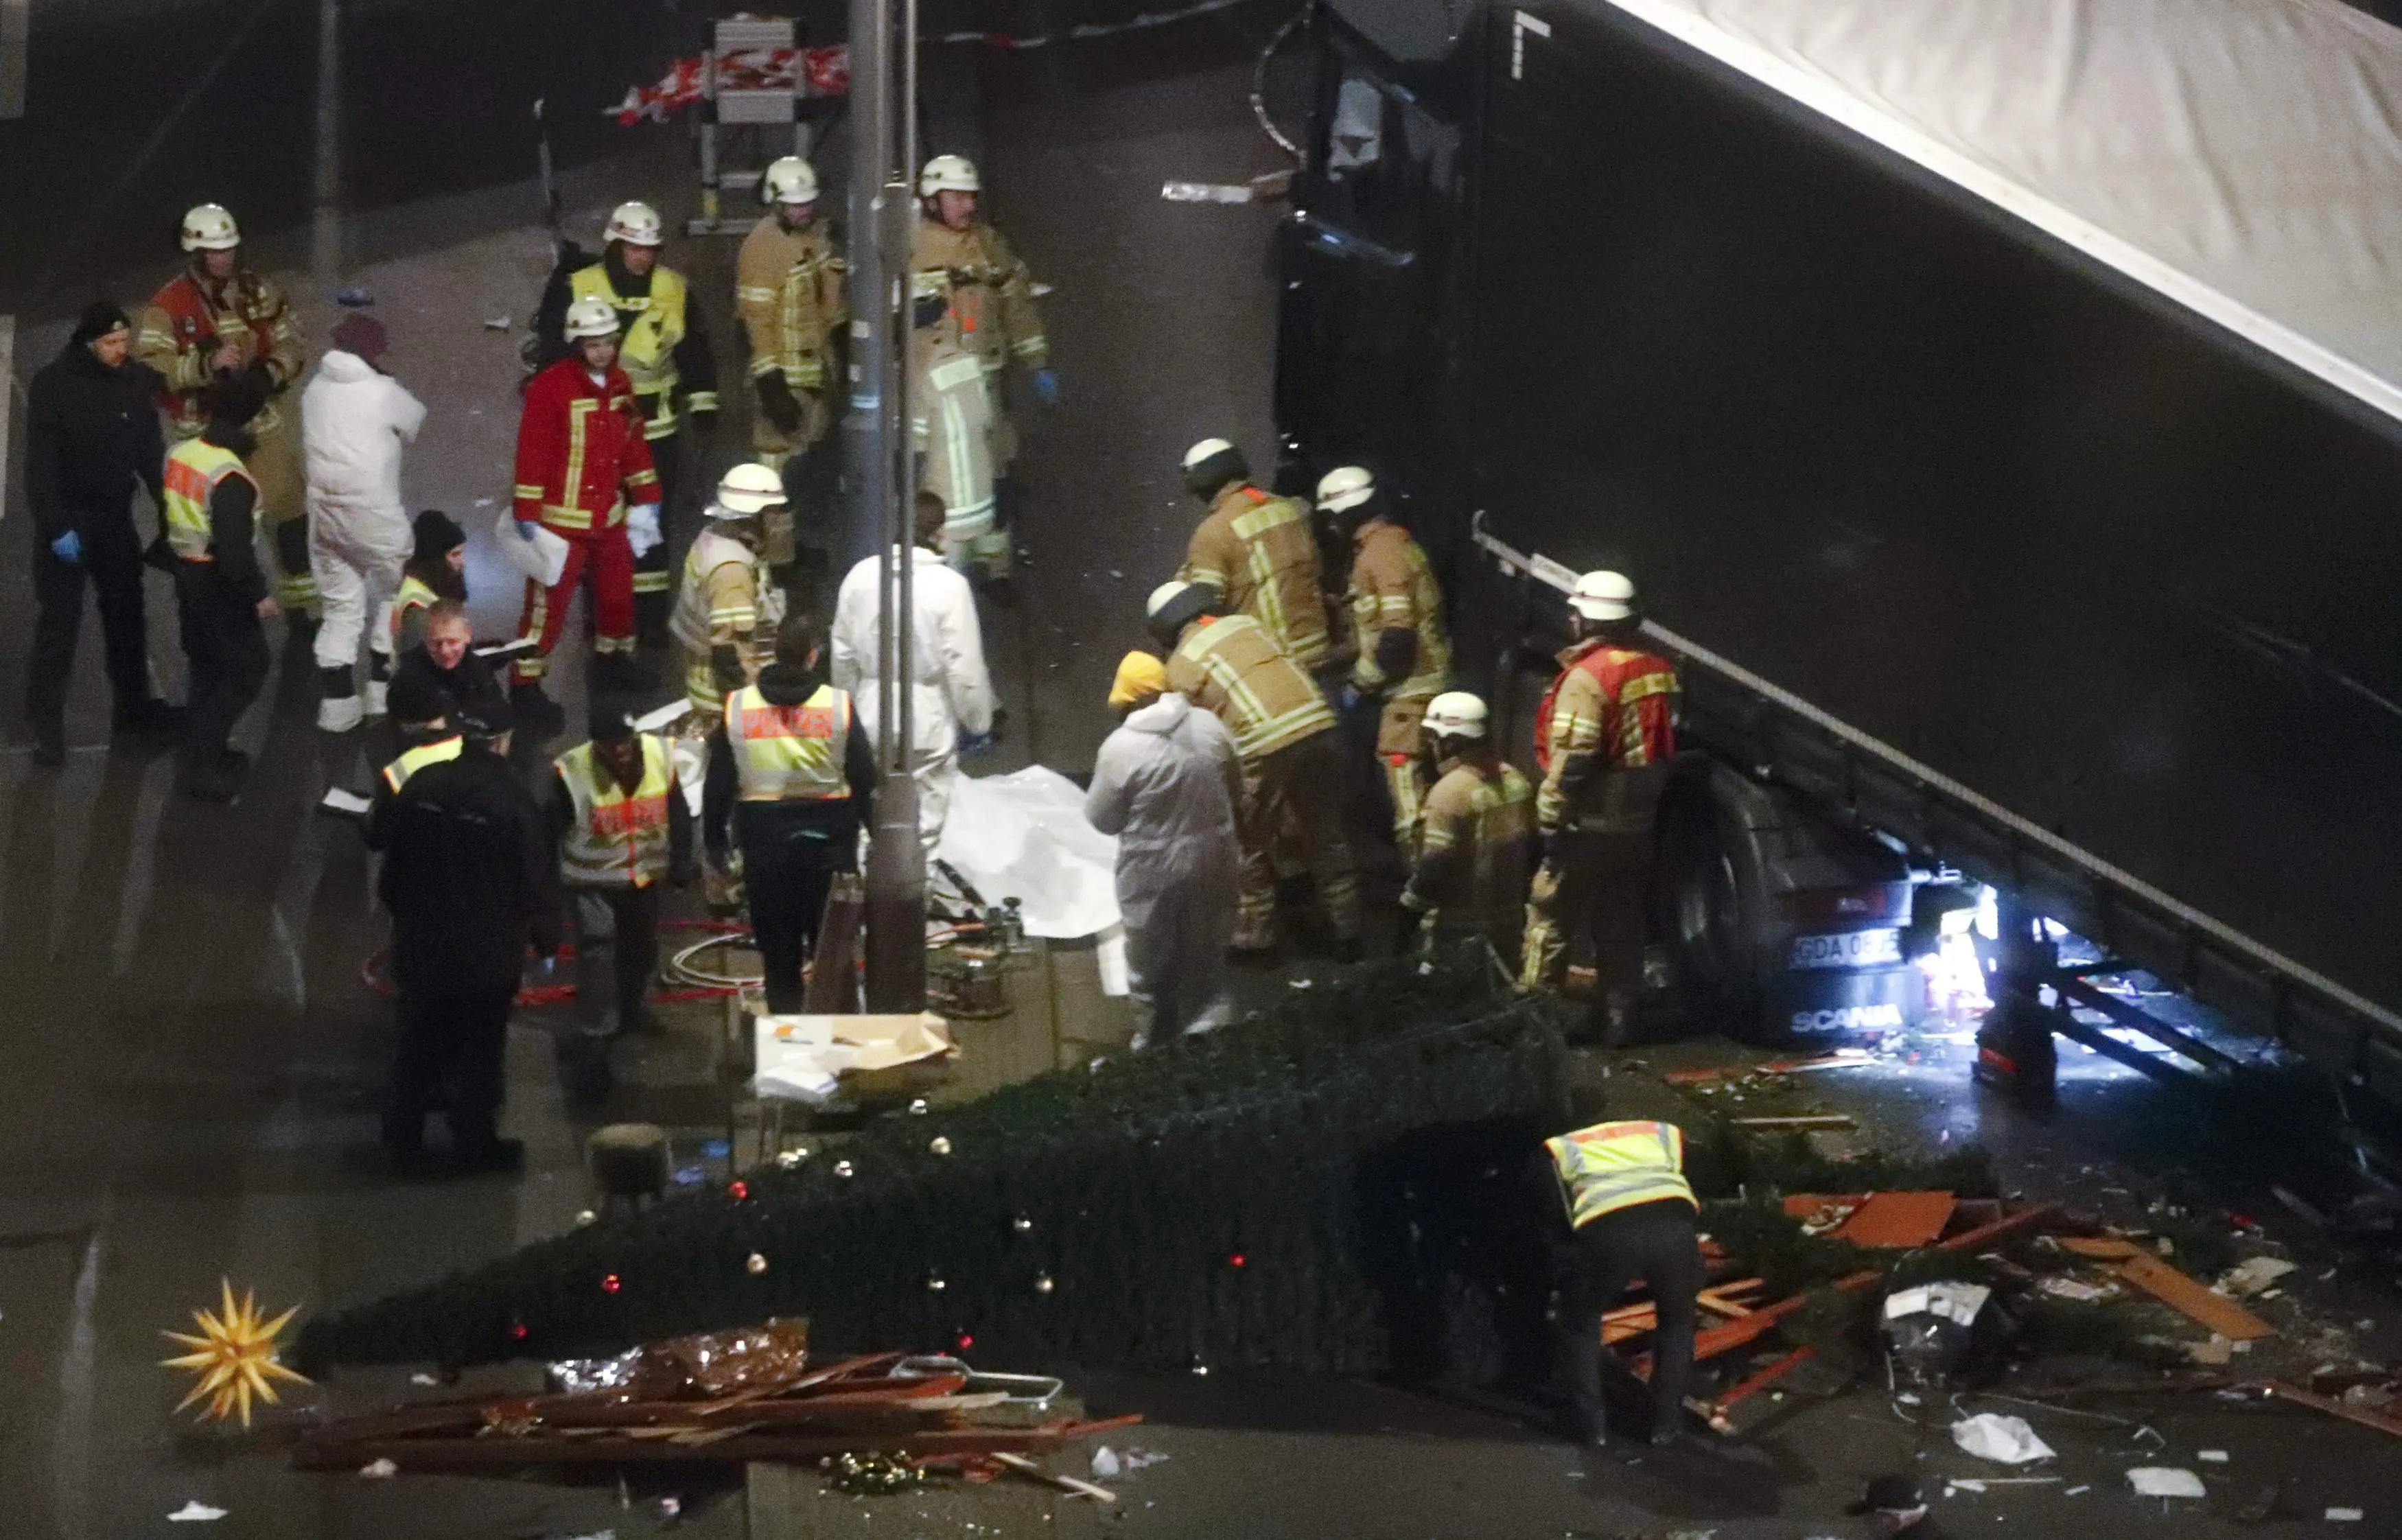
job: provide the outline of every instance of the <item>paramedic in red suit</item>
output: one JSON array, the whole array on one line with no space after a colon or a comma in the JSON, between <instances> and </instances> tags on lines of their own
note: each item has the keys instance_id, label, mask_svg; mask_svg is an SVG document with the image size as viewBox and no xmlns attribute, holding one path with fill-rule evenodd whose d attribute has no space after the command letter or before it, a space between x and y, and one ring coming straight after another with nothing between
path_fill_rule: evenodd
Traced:
<instances>
[{"instance_id":1,"label":"paramedic in red suit","mask_svg":"<svg viewBox=\"0 0 2402 1540\"><path fill-rule=\"evenodd\" d=\"M560 714L540 687L575 591L589 577L596 655L620 676L629 667L636 644L631 577L635 556L659 542L659 487L628 376L615 365L619 319L604 301L577 301L567 315L566 333L573 351L528 384L518 439L513 505L519 533L531 540L535 524L566 540L569 553L558 583L546 588L528 579L520 637L537 645L514 664L518 710L538 713L534 725L556 732Z\"/></svg>"}]
</instances>

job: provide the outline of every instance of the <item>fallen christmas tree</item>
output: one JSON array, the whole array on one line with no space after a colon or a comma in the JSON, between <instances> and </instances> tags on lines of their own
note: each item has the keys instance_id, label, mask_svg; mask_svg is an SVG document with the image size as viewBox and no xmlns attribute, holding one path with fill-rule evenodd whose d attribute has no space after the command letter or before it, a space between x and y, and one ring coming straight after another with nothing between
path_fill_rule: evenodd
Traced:
<instances>
[{"instance_id":1,"label":"fallen christmas tree","mask_svg":"<svg viewBox=\"0 0 2402 1540\"><path fill-rule=\"evenodd\" d=\"M789 1170L761 1170L724 1192L683 1198L541 1243L442 1283L308 1322L295 1356L301 1365L421 1361L447 1364L607 1354L642 1341L806 1314L815 1341L838 1352L902 1343L973 1352L988 1360L1149 1368L1248 1364L1324 1372L1434 1374L1471 1357L1486 1370L1543 1348L1517 1195L1526 1152L1567 1116L1562 1047L1539 1009L1496 996L1478 966L1429 969L1375 964L1347 972L1235 1027L1007 1087L970 1105L886 1121Z\"/></svg>"}]
</instances>

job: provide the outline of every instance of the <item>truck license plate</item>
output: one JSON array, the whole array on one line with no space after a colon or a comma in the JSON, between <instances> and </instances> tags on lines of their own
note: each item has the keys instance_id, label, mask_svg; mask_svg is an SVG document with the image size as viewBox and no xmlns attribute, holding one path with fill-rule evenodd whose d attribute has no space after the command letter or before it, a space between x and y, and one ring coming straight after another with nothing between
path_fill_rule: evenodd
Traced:
<instances>
[{"instance_id":1,"label":"truck license plate","mask_svg":"<svg viewBox=\"0 0 2402 1540\"><path fill-rule=\"evenodd\" d=\"M1856 969L1900 963L1901 959L1901 932L1895 928L1832 934L1805 934L1794 938L1789 965L1794 969Z\"/></svg>"}]
</instances>

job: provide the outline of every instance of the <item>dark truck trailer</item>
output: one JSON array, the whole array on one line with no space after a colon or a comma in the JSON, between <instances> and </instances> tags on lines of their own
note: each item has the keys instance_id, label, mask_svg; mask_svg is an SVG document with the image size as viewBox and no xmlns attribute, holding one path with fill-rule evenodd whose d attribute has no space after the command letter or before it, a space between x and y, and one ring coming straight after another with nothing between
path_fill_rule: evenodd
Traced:
<instances>
[{"instance_id":1,"label":"dark truck trailer","mask_svg":"<svg viewBox=\"0 0 2402 1540\"><path fill-rule=\"evenodd\" d=\"M1810 859L1867 862L1851 888L1948 864L2397 1105L2402 1096L2402 140L2383 108L2402 97L2402 33L2325 0L2198 7L2136 0L2028 6L2010 0L1335 0L1319 7L1311 136L1286 238L1277 407L1294 475L1363 458L1412 488L1407 516L1447 571L1469 671L1501 669L1529 599L1599 566L1636 576L1656 636L1683 664L1689 736L1713 756L1700 849L1663 850L1687 918L1716 904L1761 988L1774 987L1812 886L1785 873L1780 841Z\"/></svg>"}]
</instances>

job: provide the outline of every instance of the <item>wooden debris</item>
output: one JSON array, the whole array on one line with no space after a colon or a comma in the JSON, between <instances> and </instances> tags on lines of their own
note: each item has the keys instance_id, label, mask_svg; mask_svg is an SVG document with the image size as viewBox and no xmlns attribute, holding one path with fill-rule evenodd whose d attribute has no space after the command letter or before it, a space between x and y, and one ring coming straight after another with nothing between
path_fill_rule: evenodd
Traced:
<instances>
[{"instance_id":1,"label":"wooden debris","mask_svg":"<svg viewBox=\"0 0 2402 1540\"><path fill-rule=\"evenodd\" d=\"M2054 1238L2062 1248L2077 1256L2102 1260L2120 1260L2145 1254L2142 1247L2131 1241L2117 1237L2091 1237L2060 1236Z\"/></svg>"},{"instance_id":2,"label":"wooden debris","mask_svg":"<svg viewBox=\"0 0 2402 1540\"><path fill-rule=\"evenodd\" d=\"M1725 1422L1732 1408L1772 1385L1815 1356L1817 1349L1811 1345L1803 1345L1777 1359L1726 1391L1715 1401L1710 1403L1706 1420L1715 1427Z\"/></svg>"},{"instance_id":3,"label":"wooden debris","mask_svg":"<svg viewBox=\"0 0 2402 1540\"><path fill-rule=\"evenodd\" d=\"M1118 1499L1117 1494L1106 1488L1074 1478L1047 1471L1034 1461L1014 1453L995 1451L990 1458L1010 1469L1042 1483L1054 1486L1076 1495L1087 1496L1106 1504L1114 1504Z\"/></svg>"},{"instance_id":4,"label":"wooden debris","mask_svg":"<svg viewBox=\"0 0 2402 1540\"><path fill-rule=\"evenodd\" d=\"M1730 1119L1729 1122L1734 1127L1760 1130L1849 1130L1857 1126L1853 1119L1846 1115L1825 1114L1764 1117L1744 1117Z\"/></svg>"},{"instance_id":5,"label":"wooden debris","mask_svg":"<svg viewBox=\"0 0 2402 1540\"><path fill-rule=\"evenodd\" d=\"M1876 1062L1871 1058L1828 1055L1802 1060L1779 1061L1757 1065L1705 1067L1663 1072L1660 1078L1670 1084L1682 1085L1703 1084L1719 1079L1739 1079L1752 1075L1776 1075L1867 1066Z\"/></svg>"},{"instance_id":6,"label":"wooden debris","mask_svg":"<svg viewBox=\"0 0 2402 1540\"><path fill-rule=\"evenodd\" d=\"M1805 1221L1805 1230L1866 1248L1911 1248L1934 1244L1951 1221L1958 1203L1952 1193L1936 1191L1902 1191L1848 1195L1791 1195L1783 1200L1787 1215ZM1813 1228L1810 1220L1832 1218L1833 1223Z\"/></svg>"},{"instance_id":7,"label":"wooden debris","mask_svg":"<svg viewBox=\"0 0 2402 1540\"><path fill-rule=\"evenodd\" d=\"M2281 1382L2264 1382L2256 1387L2270 1398L2287 1400L2334 1417L2402 1439L2402 1420L2366 1408L2354 1406L2340 1399L2321 1396Z\"/></svg>"},{"instance_id":8,"label":"wooden debris","mask_svg":"<svg viewBox=\"0 0 2402 1540\"><path fill-rule=\"evenodd\" d=\"M2117 1274L2229 1342L2250 1341L2276 1335L2275 1327L2150 1253L2138 1250L2119 1262Z\"/></svg>"}]
</instances>

